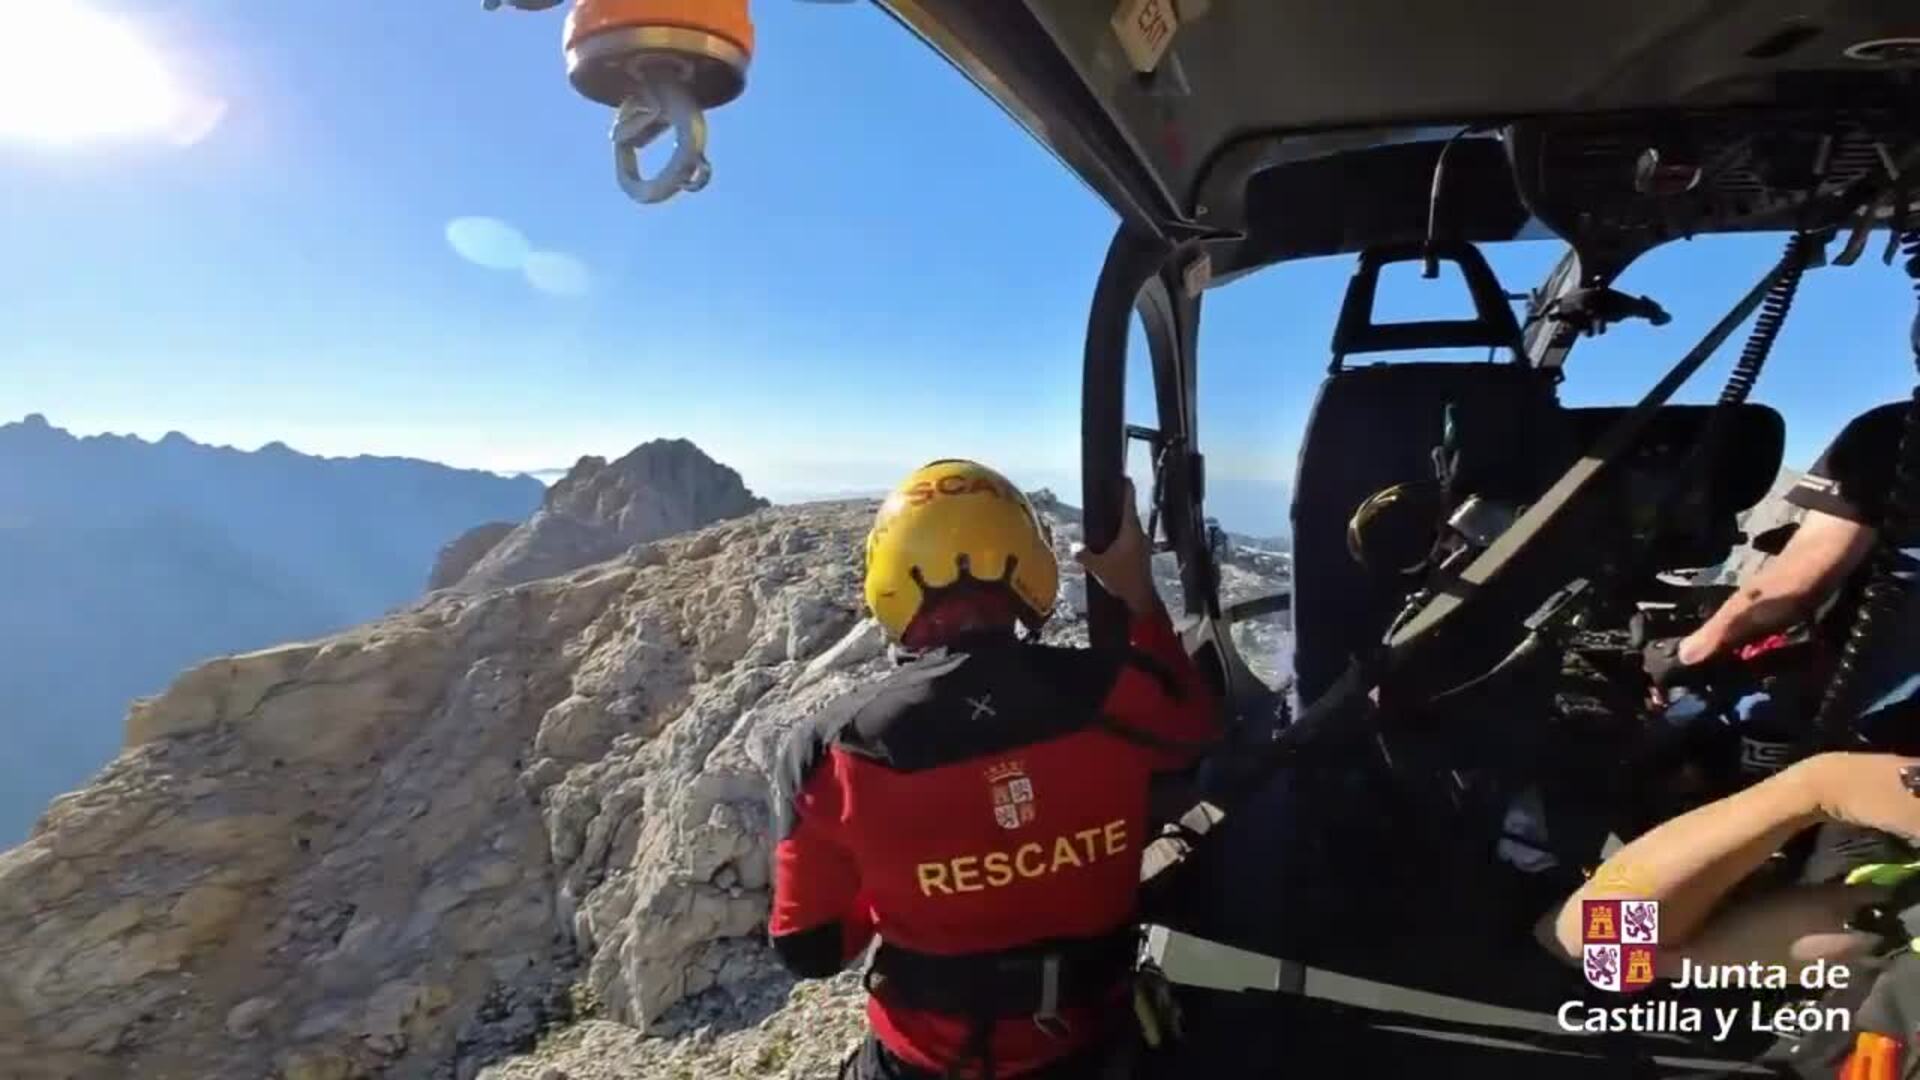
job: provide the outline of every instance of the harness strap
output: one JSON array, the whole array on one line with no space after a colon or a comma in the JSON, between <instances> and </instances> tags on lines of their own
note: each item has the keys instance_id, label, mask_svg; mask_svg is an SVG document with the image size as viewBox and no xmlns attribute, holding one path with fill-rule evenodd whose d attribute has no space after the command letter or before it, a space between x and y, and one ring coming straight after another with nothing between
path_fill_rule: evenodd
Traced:
<instances>
[{"instance_id":1,"label":"harness strap","mask_svg":"<svg viewBox=\"0 0 1920 1080\"><path fill-rule=\"evenodd\" d=\"M995 1080L995 1066L992 1041L993 1027L993 1017L977 1015L970 1020L969 1033L966 1049L951 1062L943 1074L944 1080L964 1080L963 1068L970 1061L979 1061L981 1069L979 1080Z\"/></svg>"},{"instance_id":2,"label":"harness strap","mask_svg":"<svg viewBox=\"0 0 1920 1080\"><path fill-rule=\"evenodd\" d=\"M1128 928L1095 938L1053 940L1011 949L962 954L930 954L883 941L876 951L866 981L868 991L884 1002L909 1009L993 1020L1029 1016L1044 1030L1062 1032L1061 1010L1099 1003L1125 979L1135 960L1137 936Z\"/></svg>"},{"instance_id":3,"label":"harness strap","mask_svg":"<svg viewBox=\"0 0 1920 1080\"><path fill-rule=\"evenodd\" d=\"M1060 1022L1059 1012L1061 988L1061 957L1057 954L1049 954L1041 960L1040 1003L1034 1014L1035 1023L1043 1027Z\"/></svg>"},{"instance_id":4,"label":"harness strap","mask_svg":"<svg viewBox=\"0 0 1920 1080\"><path fill-rule=\"evenodd\" d=\"M1848 886L1869 885L1892 890L1886 899L1860 907L1847 922L1848 929L1874 934L1885 950L1910 948L1920 953L1920 936L1902 915L1920 903L1920 862L1869 864L1856 867L1846 875L1845 882Z\"/></svg>"}]
</instances>

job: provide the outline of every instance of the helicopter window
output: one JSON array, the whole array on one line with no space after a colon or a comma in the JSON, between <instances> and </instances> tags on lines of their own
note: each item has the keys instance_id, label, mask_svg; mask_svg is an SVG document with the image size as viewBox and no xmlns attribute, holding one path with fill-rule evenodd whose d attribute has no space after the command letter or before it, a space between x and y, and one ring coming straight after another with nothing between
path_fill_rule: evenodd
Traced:
<instances>
[{"instance_id":1,"label":"helicopter window","mask_svg":"<svg viewBox=\"0 0 1920 1080\"><path fill-rule=\"evenodd\" d=\"M1313 360L1324 354L1354 262L1350 257L1290 263L1208 293L1198 358L1201 444L1209 459L1208 513L1230 524L1249 516L1248 503L1271 514L1291 511L1278 531L1291 532L1301 480L1301 443L1324 370ZM1835 271L1810 273L1798 309L1746 410L1727 430L1725 458L1716 465L1714 486L1733 512L1750 505L1770 488L1777 465L1791 472L1805 467L1846 420L1872 405L1906 396L1911 378L1905 352L1908 314L1905 283L1897 274ZM1780 236L1705 239L1655 250L1620 279L1623 288L1669 302L1676 325L1660 329L1641 322L1621 322L1576 347L1557 393L1560 405L1576 412L1575 437L1640 397L1673 357L1674 344L1700 334L1738 296L1745 271L1779 258ZM1629 461L1626 479L1665 475L1694 442L1703 406L1716 400L1736 350L1728 350L1682 390L1655 430L1674 430L1637 468ZM1383 267L1375 323L1453 317L1448 301L1460 297L1457 280L1425 281L1416 262ZM1541 281L1563 251L1557 243L1527 243L1496 246L1487 252L1497 277L1513 286ZM1723 533L1661 552L1674 567L1705 568L1746 558ZM1330 451L1342 468L1316 471L1319 480L1338 481L1365 448L1334 441ZM1275 659L1237 627L1236 638L1250 665L1265 674L1276 669ZM1434 349L1368 354L1364 362L1392 366L1434 359ZM1343 545L1334 544L1332 571L1347 570ZM1233 604L1232 582L1222 580L1222 604ZM1336 509L1328 519L1343 527L1349 515ZM1308 318L1274 320L1282 309ZM1455 352L1484 359L1484 348ZM1397 391L1380 400L1383 409L1399 398ZM1847 364L1845 379L1834 378L1837 364ZM1350 608L1351 595L1333 599Z\"/></svg>"},{"instance_id":2,"label":"helicopter window","mask_svg":"<svg viewBox=\"0 0 1920 1080\"><path fill-rule=\"evenodd\" d=\"M1458 265L1443 260L1436 264L1438 277L1425 280L1419 262L1390 263L1382 268L1374 315L1376 322L1397 323L1442 319L1471 319L1475 314L1463 275ZM1484 349L1422 350L1423 358L1435 353L1451 353L1457 351L1461 357L1485 356Z\"/></svg>"},{"instance_id":3,"label":"helicopter window","mask_svg":"<svg viewBox=\"0 0 1920 1080\"><path fill-rule=\"evenodd\" d=\"M1874 249L1855 266L1814 269L1806 275L1770 361L1751 398L1777 407L1787 420L1786 465L1803 469L1849 419L1877 404L1906 397L1914 382L1907 339L1912 317L1910 283L1898 272L1881 267L1875 257L1884 234L1876 234ZM1677 343L1699 336L1748 285L1743 276L1777 258L1784 238L1778 234L1710 237L1657 248L1634 263L1617 281L1622 290L1659 299L1672 311L1673 323L1658 329L1643 321L1622 322L1577 345L1567 366L1560 397L1570 407L1629 404L1671 361ZM1714 401L1738 348L1729 347L1674 396L1677 404L1705 404ZM1509 277L1515 283L1540 279Z\"/></svg>"},{"instance_id":4,"label":"helicopter window","mask_svg":"<svg viewBox=\"0 0 1920 1080\"><path fill-rule=\"evenodd\" d=\"M1152 346L1142 317L1136 312L1132 317L1127 349L1125 421L1134 436L1129 438L1125 465L1127 476L1134 482L1142 526L1151 530L1150 537L1157 549L1167 547L1167 528L1163 515L1155 512L1157 444L1142 435L1162 429L1156 393ZM1167 551L1154 555L1155 584L1169 612L1188 613L1175 554Z\"/></svg>"},{"instance_id":5,"label":"helicopter window","mask_svg":"<svg viewBox=\"0 0 1920 1080\"><path fill-rule=\"evenodd\" d=\"M1337 257L1296 261L1209 291L1204 301L1197 355L1198 442L1207 459L1206 514L1218 521L1230 544L1221 566L1220 599L1223 607L1292 590L1290 502L1299 440L1325 361L1327 344L1353 259ZM1282 611L1232 623L1231 632L1237 652L1250 670L1270 686L1280 689L1293 678L1292 615Z\"/></svg>"}]
</instances>

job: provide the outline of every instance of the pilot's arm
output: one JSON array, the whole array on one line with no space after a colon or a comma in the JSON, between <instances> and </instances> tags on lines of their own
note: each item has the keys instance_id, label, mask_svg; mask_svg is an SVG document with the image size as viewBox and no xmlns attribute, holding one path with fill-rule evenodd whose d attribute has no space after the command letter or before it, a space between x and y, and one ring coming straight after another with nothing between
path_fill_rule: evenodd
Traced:
<instances>
[{"instance_id":1,"label":"pilot's arm","mask_svg":"<svg viewBox=\"0 0 1920 1080\"><path fill-rule=\"evenodd\" d=\"M1804 964L1819 958L1842 963L1876 944L1870 937L1843 929L1852 913L1881 897L1879 890L1838 885L1790 886L1729 899L1731 893L1795 834L1812 825L1835 821L1895 834L1911 842L1920 842L1920 800L1902 784L1901 769L1920 765L1916 759L1880 754L1829 753L1807 758L1750 787L1664 823L1623 846L1584 885L1541 922L1542 941L1569 959L1582 953L1582 899L1652 899L1660 902L1660 946L1656 962L1659 975L1671 977L1685 958L1697 965L1747 964Z\"/></svg>"},{"instance_id":2,"label":"pilot's arm","mask_svg":"<svg viewBox=\"0 0 1920 1080\"><path fill-rule=\"evenodd\" d=\"M1758 638L1810 618L1873 550L1893 475L1907 404L1899 403L1873 409L1852 420L1785 496L1788 503L1806 510L1806 518L1782 552L1747 580L1701 627L1680 643L1677 658L1683 665L1697 665Z\"/></svg>"},{"instance_id":3,"label":"pilot's arm","mask_svg":"<svg viewBox=\"0 0 1920 1080\"><path fill-rule=\"evenodd\" d=\"M1681 641L1676 656L1682 665L1698 665L1742 645L1810 618L1871 551L1878 533L1869 524L1820 511L1810 511L1783 550L1738 587L1704 624Z\"/></svg>"}]
</instances>

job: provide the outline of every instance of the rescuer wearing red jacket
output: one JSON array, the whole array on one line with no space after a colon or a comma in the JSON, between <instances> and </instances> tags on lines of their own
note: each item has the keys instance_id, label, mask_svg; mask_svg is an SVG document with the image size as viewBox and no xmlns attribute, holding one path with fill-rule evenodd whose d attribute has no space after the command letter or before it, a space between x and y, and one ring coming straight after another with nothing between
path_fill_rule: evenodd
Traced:
<instances>
[{"instance_id":1,"label":"rescuer wearing red jacket","mask_svg":"<svg viewBox=\"0 0 1920 1080\"><path fill-rule=\"evenodd\" d=\"M1128 1023L1134 912L1151 772L1187 765L1215 729L1215 699L1178 641L1152 584L1148 548L1128 489L1118 534L1106 551L1076 557L1131 612L1128 649L1110 651L1043 646L1030 640L1054 608L1058 572L1046 531L1028 501L1002 476L971 461L939 461L916 472L884 501L866 545L866 597L872 612L913 659L875 684L848 695L789 737L773 795L777 839L770 935L785 965L800 977L832 976L880 940L867 980L871 1035L842 1073L863 1078L1095 1076Z\"/></svg>"}]
</instances>

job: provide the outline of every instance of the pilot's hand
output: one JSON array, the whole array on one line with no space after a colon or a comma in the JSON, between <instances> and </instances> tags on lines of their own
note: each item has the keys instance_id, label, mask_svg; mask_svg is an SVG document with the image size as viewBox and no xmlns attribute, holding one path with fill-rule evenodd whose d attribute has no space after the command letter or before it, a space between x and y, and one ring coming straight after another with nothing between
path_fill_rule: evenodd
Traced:
<instances>
[{"instance_id":1,"label":"pilot's hand","mask_svg":"<svg viewBox=\"0 0 1920 1080\"><path fill-rule=\"evenodd\" d=\"M1679 651L1681 639L1666 639L1649 643L1642 651L1643 669L1656 695L1656 699L1664 700L1665 692L1683 680L1693 666L1681 658Z\"/></svg>"},{"instance_id":2,"label":"pilot's hand","mask_svg":"<svg viewBox=\"0 0 1920 1080\"><path fill-rule=\"evenodd\" d=\"M1819 754L1790 766L1786 773L1795 774L1813 808L1828 819L1893 834L1915 844L1920 844L1920 758L1874 753L1830 752Z\"/></svg>"},{"instance_id":3,"label":"pilot's hand","mask_svg":"<svg viewBox=\"0 0 1920 1080\"><path fill-rule=\"evenodd\" d=\"M1708 637L1704 629L1688 635L1680 640L1677 646L1676 655L1679 663L1686 666L1697 666L1705 663L1720 652L1720 643Z\"/></svg>"},{"instance_id":4,"label":"pilot's hand","mask_svg":"<svg viewBox=\"0 0 1920 1080\"><path fill-rule=\"evenodd\" d=\"M1078 545L1073 553L1076 560L1109 593L1122 601L1133 615L1146 614L1158 608L1159 601L1152 577L1150 545L1138 517L1134 485L1129 480L1124 483L1121 505L1121 519L1111 542L1104 551L1096 552Z\"/></svg>"}]
</instances>

